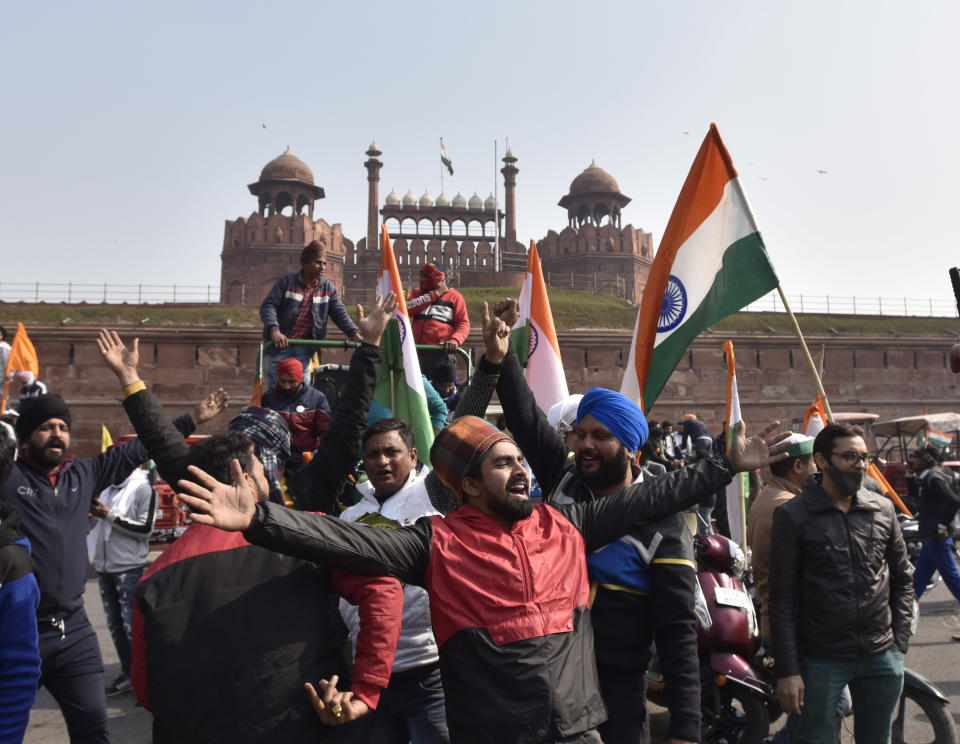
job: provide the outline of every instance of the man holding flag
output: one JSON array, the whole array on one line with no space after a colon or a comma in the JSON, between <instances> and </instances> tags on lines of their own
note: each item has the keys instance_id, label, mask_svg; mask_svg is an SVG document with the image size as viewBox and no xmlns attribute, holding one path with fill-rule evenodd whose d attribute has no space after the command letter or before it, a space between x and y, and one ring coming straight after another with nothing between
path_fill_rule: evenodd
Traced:
<instances>
[{"instance_id":1,"label":"man holding flag","mask_svg":"<svg viewBox=\"0 0 960 744\"><path fill-rule=\"evenodd\" d=\"M587 561L593 597L591 612L595 629L594 645L601 691L610 717L598 728L604 743L650 741L645 699L645 675L655 640L667 689L671 742L696 742L700 735L700 689L694 605L696 579L692 536L681 513L635 529L627 536L587 555ZM507 423L549 502L554 505L590 503L644 480L635 459L647 436L647 422L638 405L621 394L598 387L586 393L579 404L572 457L559 434L540 413L540 406L513 350L504 357L493 338L485 337L486 351L477 370L500 375L497 391L504 410Z\"/></svg>"}]
</instances>

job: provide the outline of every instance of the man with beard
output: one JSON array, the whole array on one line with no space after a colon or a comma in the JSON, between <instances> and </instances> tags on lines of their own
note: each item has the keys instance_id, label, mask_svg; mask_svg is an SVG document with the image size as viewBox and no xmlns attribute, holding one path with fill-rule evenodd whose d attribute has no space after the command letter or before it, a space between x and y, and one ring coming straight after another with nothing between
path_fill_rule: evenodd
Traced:
<instances>
[{"instance_id":1,"label":"man with beard","mask_svg":"<svg viewBox=\"0 0 960 744\"><path fill-rule=\"evenodd\" d=\"M857 741L883 744L890 741L891 729L903 683L903 656L907 651L914 611L914 594L907 552L891 500L862 488L870 457L860 431L848 425L833 423L820 430L813 444L813 456L821 481L808 483L799 494L774 511L771 551L770 621L781 707L800 716L792 742L832 742L838 704L844 687L848 684L853 700Z\"/></svg>"},{"instance_id":2,"label":"man with beard","mask_svg":"<svg viewBox=\"0 0 960 744\"><path fill-rule=\"evenodd\" d=\"M277 383L275 388L265 393L262 397L261 405L277 412L284 418L290 433L290 448L294 461L302 461L302 453L315 451L319 446L322 439L330 424L331 411L326 395L305 382L303 366L298 359L287 359L277 364Z\"/></svg>"},{"instance_id":3,"label":"man with beard","mask_svg":"<svg viewBox=\"0 0 960 744\"><path fill-rule=\"evenodd\" d=\"M86 538L90 506L105 488L122 479L149 457L138 439L111 448L97 457L69 458L71 414L67 404L57 395L47 394L24 400L15 426L22 456L14 465L12 475L0 488L0 498L21 510L23 532L30 539L41 597L37 614L42 665L40 684L46 686L61 707L72 742L108 742L107 720L102 661L95 633L84 611L83 598L88 568ZM198 406L192 418L188 415L177 420L177 428L185 435L220 411L215 406Z\"/></svg>"},{"instance_id":4,"label":"man with beard","mask_svg":"<svg viewBox=\"0 0 960 744\"><path fill-rule=\"evenodd\" d=\"M193 468L193 477L203 485L181 481L181 498L191 509L196 522L240 532L250 543L361 573L390 575L427 589L446 699L447 720L453 742L600 742L596 728L607 717L596 676L585 552L599 549L647 520L664 518L728 483L736 471L752 469L771 458L767 438L775 426L747 441L741 431L726 457L706 459L655 481L632 484L620 493L585 503L551 505L530 503L528 480L519 448L509 437L480 419L468 416L457 419L439 433L430 452L434 470L464 503L445 518L433 516L393 530L377 530L322 516L306 514L255 501L235 463L231 487ZM483 321L496 327L497 344L504 354L509 343L509 328L501 320Z\"/></svg>"},{"instance_id":5,"label":"man with beard","mask_svg":"<svg viewBox=\"0 0 960 744\"><path fill-rule=\"evenodd\" d=\"M593 601L590 608L596 630L595 647L600 685L610 718L598 729L606 744L650 741L646 710L646 674L655 640L671 715L669 733L671 743L699 741L700 731L700 690L694 607L696 576L692 538L682 514L672 512L658 521L639 526L611 544L601 544L587 558ZM490 373L499 368L498 394L505 413L507 428L513 433L548 501L553 504L589 504L644 480L635 460L646 438L648 424L638 405L619 393L595 387L580 400L569 456L563 439L540 413L515 353L504 354L489 342L477 369ZM651 479L657 491L670 485L666 475Z\"/></svg>"}]
</instances>

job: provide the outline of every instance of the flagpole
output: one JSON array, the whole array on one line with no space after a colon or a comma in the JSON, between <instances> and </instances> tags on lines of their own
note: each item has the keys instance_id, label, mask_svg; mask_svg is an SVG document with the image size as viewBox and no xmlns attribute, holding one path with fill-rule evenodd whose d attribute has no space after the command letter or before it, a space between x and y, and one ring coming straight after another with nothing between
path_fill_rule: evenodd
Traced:
<instances>
[{"instance_id":1,"label":"flagpole","mask_svg":"<svg viewBox=\"0 0 960 744\"><path fill-rule=\"evenodd\" d=\"M781 285L778 284L777 289L782 302L790 320L815 380L817 388L822 400L824 407L824 411L827 417L828 423L834 423L834 418L822 382L821 376L806 344L797 320L791 308Z\"/></svg>"},{"instance_id":2,"label":"flagpole","mask_svg":"<svg viewBox=\"0 0 960 744\"><path fill-rule=\"evenodd\" d=\"M807 346L801 330L784 292L781 286L778 282L777 289L800 345L814 377L817 388L823 402L829 424L834 422L832 413L817 367ZM737 191L742 200L745 210L754 226L759 226L743 188L739 177L732 179L731 184Z\"/></svg>"},{"instance_id":3,"label":"flagpole","mask_svg":"<svg viewBox=\"0 0 960 744\"><path fill-rule=\"evenodd\" d=\"M440 180L440 193L442 194L444 193L443 180L443 170L444 168L443 159L441 156ZM442 137L440 137L441 150L441 154L443 154L443 144Z\"/></svg>"}]
</instances>

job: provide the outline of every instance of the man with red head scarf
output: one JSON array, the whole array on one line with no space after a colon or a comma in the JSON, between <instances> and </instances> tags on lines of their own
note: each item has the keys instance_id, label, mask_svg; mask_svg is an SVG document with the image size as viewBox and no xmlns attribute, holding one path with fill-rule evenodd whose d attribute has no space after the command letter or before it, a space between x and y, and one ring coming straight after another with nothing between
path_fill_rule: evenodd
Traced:
<instances>
[{"instance_id":1,"label":"man with red head scarf","mask_svg":"<svg viewBox=\"0 0 960 744\"><path fill-rule=\"evenodd\" d=\"M420 352L422 371L429 377L429 371L464 343L470 331L470 324L464 298L458 291L447 287L443 270L433 263L425 263L420 270L420 288L413 291L407 301L407 307L413 316L412 323L414 338L417 344L444 345L445 353L431 352Z\"/></svg>"},{"instance_id":2,"label":"man with red head scarf","mask_svg":"<svg viewBox=\"0 0 960 744\"><path fill-rule=\"evenodd\" d=\"M261 405L277 412L286 420L290 433L290 447L293 455L297 456L304 452L312 452L317 449L330 424L331 410L326 395L305 382L303 368L298 359L292 358L281 361L277 366L277 385L263 395Z\"/></svg>"}]
</instances>

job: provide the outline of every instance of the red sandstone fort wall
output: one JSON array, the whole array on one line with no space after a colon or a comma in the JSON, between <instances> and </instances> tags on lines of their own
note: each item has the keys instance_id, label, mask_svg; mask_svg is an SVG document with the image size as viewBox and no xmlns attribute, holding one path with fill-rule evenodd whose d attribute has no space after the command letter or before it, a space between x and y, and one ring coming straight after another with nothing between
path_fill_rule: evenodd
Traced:
<instances>
[{"instance_id":1,"label":"red sandstone fort wall","mask_svg":"<svg viewBox=\"0 0 960 744\"><path fill-rule=\"evenodd\" d=\"M737 361L737 375L745 421L754 422L801 417L814 398L814 385L795 338L781 334L704 335L696 340L676 369L651 413L652 418L676 420L686 411L695 411L715 430L724 417L726 373L721 346L728 337L733 340ZM958 380L947 368L948 343L943 336L810 337L806 339L818 361L821 347L825 350L823 378L834 411L867 411L885 418L960 408ZM230 393L234 410L249 400L260 337L259 329L212 327L183 329L139 329L142 377L174 415L185 411L205 393L221 385ZM29 330L41 363L40 376L52 391L62 395L73 407L74 451L81 456L97 452L102 422L115 437L131 431L120 404L120 391L112 374L105 368L94 343L96 328L31 326ZM569 331L558 334L570 392L583 392L594 386L618 388L629 352L630 334L624 331ZM343 350L324 350L324 362L344 362L348 356ZM479 357L483 350L476 330L466 343ZM207 432L223 428L223 420L206 425ZM122 329L124 339L133 338L134 330ZM333 329L330 339L340 336Z\"/></svg>"}]
</instances>

